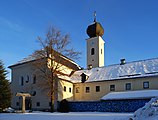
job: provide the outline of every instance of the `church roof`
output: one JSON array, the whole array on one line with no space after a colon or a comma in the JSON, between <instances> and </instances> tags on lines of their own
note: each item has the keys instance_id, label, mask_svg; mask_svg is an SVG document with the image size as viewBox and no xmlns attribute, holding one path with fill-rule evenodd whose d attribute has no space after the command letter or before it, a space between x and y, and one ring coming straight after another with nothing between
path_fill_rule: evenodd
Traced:
<instances>
[{"instance_id":1,"label":"church roof","mask_svg":"<svg viewBox=\"0 0 158 120\"><path fill-rule=\"evenodd\" d=\"M112 65L104 67L93 68L89 70L80 70L75 72L71 77L71 81L77 83L77 82L81 82L81 74L84 73L88 76L88 78L86 82L104 81L107 80L115 80L126 79L142 77L157 76L158 76L158 58L153 58L155 59L151 59L138 61L126 63L122 65L118 64L114 65Z\"/></svg>"},{"instance_id":2,"label":"church roof","mask_svg":"<svg viewBox=\"0 0 158 120\"><path fill-rule=\"evenodd\" d=\"M70 67L75 70L81 69L79 65L71 59L59 53L58 54L60 55L60 59L58 59L62 61L60 61L59 62L63 61L62 62L62 64L68 67ZM27 57L17 62L17 63L10 66L9 67L9 68L13 68L12 67L20 65L31 62L38 60L38 58L32 54L33 55L30 55ZM42 58L43 57L39 58L42 59Z\"/></svg>"}]
</instances>

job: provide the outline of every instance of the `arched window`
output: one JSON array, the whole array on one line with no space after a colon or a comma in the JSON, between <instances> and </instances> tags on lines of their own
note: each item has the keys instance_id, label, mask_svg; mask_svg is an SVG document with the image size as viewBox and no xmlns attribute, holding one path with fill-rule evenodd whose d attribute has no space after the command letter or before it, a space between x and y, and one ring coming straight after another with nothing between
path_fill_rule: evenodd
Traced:
<instances>
[{"instance_id":1,"label":"arched window","mask_svg":"<svg viewBox=\"0 0 158 120\"><path fill-rule=\"evenodd\" d=\"M24 77L22 75L20 78L19 84L22 86L24 85Z\"/></svg>"},{"instance_id":2,"label":"arched window","mask_svg":"<svg viewBox=\"0 0 158 120\"><path fill-rule=\"evenodd\" d=\"M26 83L30 82L29 81L29 76L27 74L27 78Z\"/></svg>"},{"instance_id":3,"label":"arched window","mask_svg":"<svg viewBox=\"0 0 158 120\"><path fill-rule=\"evenodd\" d=\"M91 50L91 55L94 55L95 53L95 49L93 47Z\"/></svg>"},{"instance_id":4,"label":"arched window","mask_svg":"<svg viewBox=\"0 0 158 120\"><path fill-rule=\"evenodd\" d=\"M33 75L33 84L36 84L36 75Z\"/></svg>"},{"instance_id":5,"label":"arched window","mask_svg":"<svg viewBox=\"0 0 158 120\"><path fill-rule=\"evenodd\" d=\"M32 94L32 96L35 96L36 95L36 91L33 91Z\"/></svg>"}]
</instances>

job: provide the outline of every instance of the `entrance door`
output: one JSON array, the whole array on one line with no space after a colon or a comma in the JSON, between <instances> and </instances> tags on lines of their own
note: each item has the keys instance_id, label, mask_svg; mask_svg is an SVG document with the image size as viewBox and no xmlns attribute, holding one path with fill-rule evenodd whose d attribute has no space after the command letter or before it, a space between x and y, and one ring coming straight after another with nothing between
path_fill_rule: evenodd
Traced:
<instances>
[{"instance_id":1,"label":"entrance door","mask_svg":"<svg viewBox=\"0 0 158 120\"><path fill-rule=\"evenodd\" d=\"M31 98L26 98L25 102L26 108L26 110L31 110L32 105L31 100Z\"/></svg>"}]
</instances>

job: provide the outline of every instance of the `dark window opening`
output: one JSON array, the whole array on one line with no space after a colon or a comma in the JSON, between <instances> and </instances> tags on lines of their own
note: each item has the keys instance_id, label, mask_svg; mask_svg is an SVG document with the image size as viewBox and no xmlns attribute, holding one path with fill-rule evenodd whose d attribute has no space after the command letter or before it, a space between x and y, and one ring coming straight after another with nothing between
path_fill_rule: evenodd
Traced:
<instances>
[{"instance_id":1,"label":"dark window opening","mask_svg":"<svg viewBox=\"0 0 158 120\"><path fill-rule=\"evenodd\" d=\"M71 93L71 88L69 88L69 92Z\"/></svg>"},{"instance_id":2,"label":"dark window opening","mask_svg":"<svg viewBox=\"0 0 158 120\"><path fill-rule=\"evenodd\" d=\"M131 90L131 83L126 83L125 88L126 86L126 90Z\"/></svg>"},{"instance_id":3,"label":"dark window opening","mask_svg":"<svg viewBox=\"0 0 158 120\"><path fill-rule=\"evenodd\" d=\"M66 86L64 86L64 92L66 92Z\"/></svg>"},{"instance_id":4,"label":"dark window opening","mask_svg":"<svg viewBox=\"0 0 158 120\"><path fill-rule=\"evenodd\" d=\"M37 101L36 106L40 106L40 102L38 102Z\"/></svg>"},{"instance_id":5,"label":"dark window opening","mask_svg":"<svg viewBox=\"0 0 158 120\"><path fill-rule=\"evenodd\" d=\"M93 47L91 50L91 55L94 55L95 53L95 49Z\"/></svg>"},{"instance_id":6,"label":"dark window opening","mask_svg":"<svg viewBox=\"0 0 158 120\"><path fill-rule=\"evenodd\" d=\"M36 82L36 75L34 75L33 78L33 84L37 83Z\"/></svg>"},{"instance_id":7,"label":"dark window opening","mask_svg":"<svg viewBox=\"0 0 158 120\"><path fill-rule=\"evenodd\" d=\"M86 87L86 93L89 93L90 91L90 87Z\"/></svg>"},{"instance_id":8,"label":"dark window opening","mask_svg":"<svg viewBox=\"0 0 158 120\"><path fill-rule=\"evenodd\" d=\"M100 92L100 86L96 86L96 92Z\"/></svg>"},{"instance_id":9,"label":"dark window opening","mask_svg":"<svg viewBox=\"0 0 158 120\"><path fill-rule=\"evenodd\" d=\"M35 96L36 95L36 91L33 91L32 96Z\"/></svg>"},{"instance_id":10,"label":"dark window opening","mask_svg":"<svg viewBox=\"0 0 158 120\"><path fill-rule=\"evenodd\" d=\"M115 91L115 85L110 85L110 91Z\"/></svg>"},{"instance_id":11,"label":"dark window opening","mask_svg":"<svg viewBox=\"0 0 158 120\"><path fill-rule=\"evenodd\" d=\"M29 81L29 76L27 74L27 78L26 83L30 82Z\"/></svg>"},{"instance_id":12,"label":"dark window opening","mask_svg":"<svg viewBox=\"0 0 158 120\"><path fill-rule=\"evenodd\" d=\"M24 84L24 77L22 75L21 80L21 86L25 85Z\"/></svg>"},{"instance_id":13,"label":"dark window opening","mask_svg":"<svg viewBox=\"0 0 158 120\"><path fill-rule=\"evenodd\" d=\"M16 106L19 106L19 102L16 102Z\"/></svg>"},{"instance_id":14,"label":"dark window opening","mask_svg":"<svg viewBox=\"0 0 158 120\"><path fill-rule=\"evenodd\" d=\"M49 102L49 106L51 106L51 102Z\"/></svg>"}]
</instances>

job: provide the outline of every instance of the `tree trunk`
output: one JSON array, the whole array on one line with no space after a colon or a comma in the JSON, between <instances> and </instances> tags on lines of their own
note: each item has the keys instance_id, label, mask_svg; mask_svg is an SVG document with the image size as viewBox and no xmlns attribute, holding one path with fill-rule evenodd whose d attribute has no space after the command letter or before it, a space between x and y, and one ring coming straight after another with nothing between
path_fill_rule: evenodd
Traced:
<instances>
[{"instance_id":1,"label":"tree trunk","mask_svg":"<svg viewBox=\"0 0 158 120\"><path fill-rule=\"evenodd\" d=\"M58 80L56 78L54 81L54 111L57 112L58 108Z\"/></svg>"},{"instance_id":2,"label":"tree trunk","mask_svg":"<svg viewBox=\"0 0 158 120\"><path fill-rule=\"evenodd\" d=\"M53 93L53 84L52 86L53 82L52 80L51 82L51 86L50 90L51 88L51 93L50 97L51 101L51 105L50 103L51 107L50 112L54 112L54 106Z\"/></svg>"}]
</instances>

